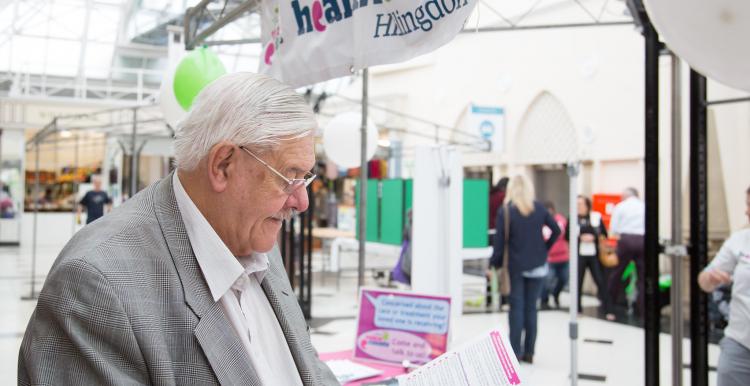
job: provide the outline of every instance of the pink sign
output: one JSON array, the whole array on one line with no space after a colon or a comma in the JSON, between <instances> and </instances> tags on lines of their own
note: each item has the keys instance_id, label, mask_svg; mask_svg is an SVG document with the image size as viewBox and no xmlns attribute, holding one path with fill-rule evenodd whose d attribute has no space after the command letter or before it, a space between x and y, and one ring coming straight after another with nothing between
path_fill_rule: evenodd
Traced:
<instances>
[{"instance_id":1,"label":"pink sign","mask_svg":"<svg viewBox=\"0 0 750 386\"><path fill-rule=\"evenodd\" d=\"M492 341L493 346L495 349L498 356L507 380L509 381L511 385L517 385L521 383L512 361L502 341L502 337L498 331L494 331L490 333Z\"/></svg>"},{"instance_id":2,"label":"pink sign","mask_svg":"<svg viewBox=\"0 0 750 386\"><path fill-rule=\"evenodd\" d=\"M407 360L416 364L426 363L446 352L450 317L450 297L423 295L408 292L376 289L362 289L360 296L360 308L354 356L358 358L397 363Z\"/></svg>"}]
</instances>

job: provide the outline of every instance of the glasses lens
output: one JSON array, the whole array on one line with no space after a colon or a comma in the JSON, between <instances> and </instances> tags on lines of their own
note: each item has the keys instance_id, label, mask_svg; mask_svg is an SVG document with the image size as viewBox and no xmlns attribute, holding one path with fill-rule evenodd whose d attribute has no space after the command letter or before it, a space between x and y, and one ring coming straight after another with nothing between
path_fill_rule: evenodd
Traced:
<instances>
[{"instance_id":1,"label":"glasses lens","mask_svg":"<svg viewBox=\"0 0 750 386\"><path fill-rule=\"evenodd\" d=\"M300 179L289 179L289 183L284 187L284 193L291 194L297 190L297 189L307 187L316 177L316 175L310 172L305 174L304 178Z\"/></svg>"},{"instance_id":2,"label":"glasses lens","mask_svg":"<svg viewBox=\"0 0 750 386\"><path fill-rule=\"evenodd\" d=\"M305 180L304 180L294 179L296 180L291 180L289 184L285 187L284 192L288 194L290 194L294 192L301 187L305 186Z\"/></svg>"}]
</instances>

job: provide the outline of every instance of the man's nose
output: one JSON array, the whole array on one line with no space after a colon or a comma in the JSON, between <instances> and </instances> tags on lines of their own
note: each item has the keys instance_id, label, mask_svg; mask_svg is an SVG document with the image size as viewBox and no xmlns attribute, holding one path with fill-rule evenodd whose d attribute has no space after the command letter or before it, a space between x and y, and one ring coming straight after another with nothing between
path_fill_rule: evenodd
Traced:
<instances>
[{"instance_id":1,"label":"man's nose","mask_svg":"<svg viewBox=\"0 0 750 386\"><path fill-rule=\"evenodd\" d=\"M298 212L303 212L307 210L309 205L309 201L306 187L299 187L290 195L287 201L286 206L288 208L294 209Z\"/></svg>"}]
</instances>

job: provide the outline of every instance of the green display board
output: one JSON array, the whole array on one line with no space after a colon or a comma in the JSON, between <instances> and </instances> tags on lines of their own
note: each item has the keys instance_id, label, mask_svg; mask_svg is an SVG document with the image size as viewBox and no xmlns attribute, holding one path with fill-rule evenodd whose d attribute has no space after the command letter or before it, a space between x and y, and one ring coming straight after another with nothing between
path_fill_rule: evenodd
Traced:
<instances>
[{"instance_id":1,"label":"green display board","mask_svg":"<svg viewBox=\"0 0 750 386\"><path fill-rule=\"evenodd\" d=\"M404 180L400 179L387 179L381 181L380 222L380 242L386 244L399 245L403 243L404 213Z\"/></svg>"},{"instance_id":2,"label":"green display board","mask_svg":"<svg viewBox=\"0 0 750 386\"><path fill-rule=\"evenodd\" d=\"M485 179L464 179L463 204L463 244L464 248L480 248L488 246L488 224L489 202L489 181Z\"/></svg>"},{"instance_id":3,"label":"green display board","mask_svg":"<svg viewBox=\"0 0 750 386\"><path fill-rule=\"evenodd\" d=\"M404 180L404 203L405 201L404 210L404 214L411 210L413 203L412 199L413 195L413 179Z\"/></svg>"},{"instance_id":4,"label":"green display board","mask_svg":"<svg viewBox=\"0 0 750 386\"><path fill-rule=\"evenodd\" d=\"M379 180L372 179L368 179L367 186L366 215L366 240L375 242L379 241L379 221L380 203L378 191ZM359 214L359 189L357 185L355 185L356 218L358 224ZM359 236L358 227L354 227L357 229L355 233L357 238Z\"/></svg>"},{"instance_id":5,"label":"green display board","mask_svg":"<svg viewBox=\"0 0 750 386\"><path fill-rule=\"evenodd\" d=\"M413 180L389 179L380 181L372 179L368 181L367 198L366 240L388 244L399 245L403 242L403 230L407 212L413 207ZM489 192L490 186L489 181L482 179L468 179L463 181L463 248L482 248L488 246L488 230ZM359 196L357 188L356 200L357 206L357 218L359 218Z\"/></svg>"}]
</instances>

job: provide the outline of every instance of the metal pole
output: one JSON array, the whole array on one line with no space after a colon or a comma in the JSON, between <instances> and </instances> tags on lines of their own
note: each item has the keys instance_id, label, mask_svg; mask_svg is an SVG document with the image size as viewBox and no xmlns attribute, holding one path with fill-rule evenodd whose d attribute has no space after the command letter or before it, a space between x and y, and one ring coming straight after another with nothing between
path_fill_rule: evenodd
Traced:
<instances>
[{"instance_id":1,"label":"metal pole","mask_svg":"<svg viewBox=\"0 0 750 386\"><path fill-rule=\"evenodd\" d=\"M682 386L683 370L683 349L682 345L683 335L682 286L682 261L686 253L683 243L682 228L682 139L681 131L682 127L681 116L682 112L681 65L679 58L672 52L671 56L672 94L672 133L671 137L672 153L672 178L671 197L672 205L671 209L672 235L671 251L672 265L671 302L672 316L671 320L672 344L672 385L677 386Z\"/></svg>"},{"instance_id":2,"label":"metal pole","mask_svg":"<svg viewBox=\"0 0 750 386\"><path fill-rule=\"evenodd\" d=\"M281 236L280 243L279 247L284 265L287 272L288 277L290 277L289 270L288 253L288 249L287 245L288 241L288 222L290 221L285 221L282 225L281 232Z\"/></svg>"},{"instance_id":3,"label":"metal pole","mask_svg":"<svg viewBox=\"0 0 750 386\"><path fill-rule=\"evenodd\" d=\"M603 22L581 23L572 23L550 24L537 25L519 26L518 25L497 27L484 27L474 28L470 27L462 29L459 33L480 33L510 31L535 30L555 29L556 30L566 28L600 27L619 26L627 26L635 24L631 21L617 21L615 22Z\"/></svg>"},{"instance_id":4,"label":"metal pole","mask_svg":"<svg viewBox=\"0 0 750 386\"><path fill-rule=\"evenodd\" d=\"M298 237L299 243L299 249L298 247L299 255L298 263L299 271L299 295L298 302L299 302L305 318L308 318L309 316L306 310L307 305L306 290L307 278L305 269L306 265L305 254L306 256L306 241L305 234L308 212L301 212L299 215L299 234L294 238Z\"/></svg>"},{"instance_id":5,"label":"metal pole","mask_svg":"<svg viewBox=\"0 0 750 386\"><path fill-rule=\"evenodd\" d=\"M76 178L77 177L79 160L79 137L77 133L75 139L74 162L74 166L72 171L73 175L73 193L72 212L73 216L72 229L72 234L75 234L76 230L77 222L77 216L78 202L77 198L79 185Z\"/></svg>"},{"instance_id":6,"label":"metal pole","mask_svg":"<svg viewBox=\"0 0 750 386\"><path fill-rule=\"evenodd\" d=\"M723 104L730 104L746 102L750 102L750 97L743 97L739 98L735 98L718 100L708 101L704 103L708 106Z\"/></svg>"},{"instance_id":7,"label":"metal pole","mask_svg":"<svg viewBox=\"0 0 750 386\"><path fill-rule=\"evenodd\" d=\"M358 227L359 249L358 272L358 291L364 284L365 257L366 247L366 200L368 172L367 163L367 125L368 103L368 82L369 72L366 67L362 73L362 92L360 140L360 148L361 152L360 157L360 177L358 186L359 194L359 216Z\"/></svg>"},{"instance_id":8,"label":"metal pole","mask_svg":"<svg viewBox=\"0 0 750 386\"><path fill-rule=\"evenodd\" d=\"M29 298L36 298L35 283L36 269L37 247L38 223L38 213L40 196L40 144L37 142L35 152L35 182L34 189L35 195L33 219L32 254L31 279L31 289Z\"/></svg>"},{"instance_id":9,"label":"metal pole","mask_svg":"<svg viewBox=\"0 0 750 386\"><path fill-rule=\"evenodd\" d=\"M570 162L567 168L570 183L569 188L569 218L568 231L570 243L569 244L569 256L570 260L569 271L569 282L570 304L569 310L570 320L569 326L570 348L570 378L571 386L577 386L578 375L577 362L578 358L577 353L578 325L577 321L578 307L578 269L578 244L579 230L577 206L578 186L578 177L581 165L577 162Z\"/></svg>"},{"instance_id":10,"label":"metal pole","mask_svg":"<svg viewBox=\"0 0 750 386\"><path fill-rule=\"evenodd\" d=\"M135 160L133 169L137 172L133 175L135 175L136 185L136 191L137 189L137 184L140 167L140 157L142 153L143 150L148 142L148 139L143 139L145 140L142 140L137 149L134 158Z\"/></svg>"},{"instance_id":11,"label":"metal pole","mask_svg":"<svg viewBox=\"0 0 750 386\"><path fill-rule=\"evenodd\" d=\"M130 175L131 181L130 187L129 198L131 198L136 194L137 190L137 182L138 178L137 167L137 158L138 156L136 147L137 133L137 108L133 108L133 120L131 142L131 166Z\"/></svg>"},{"instance_id":12,"label":"metal pole","mask_svg":"<svg viewBox=\"0 0 750 386\"><path fill-rule=\"evenodd\" d=\"M296 275L297 253L296 242L297 244L297 235L295 225L295 221L298 215L293 215L289 220L289 242L288 246L289 250L289 264L288 269L290 284L292 289L295 289Z\"/></svg>"},{"instance_id":13,"label":"metal pole","mask_svg":"<svg viewBox=\"0 0 750 386\"><path fill-rule=\"evenodd\" d=\"M40 152L39 145L40 147L39 138L35 143L35 176L33 204L34 205L33 216L32 241L32 252L30 289L30 293L28 297L23 297L22 300L33 300L37 298L35 287L36 266L37 250L38 209L39 205L40 183ZM53 120L53 125L56 125L56 120Z\"/></svg>"},{"instance_id":14,"label":"metal pole","mask_svg":"<svg viewBox=\"0 0 750 386\"><path fill-rule=\"evenodd\" d=\"M313 234L312 236L313 224L313 215L315 212L315 199L309 201L308 218L306 240L307 244L306 248L307 256L307 264L306 262L307 270L307 284L306 301L307 303L306 316L311 319L312 301L312 286L313 288L312 266ZM308 186L308 196L312 197L312 188Z\"/></svg>"},{"instance_id":15,"label":"metal pole","mask_svg":"<svg viewBox=\"0 0 750 386\"><path fill-rule=\"evenodd\" d=\"M643 310L645 333L645 386L659 386L659 358L660 308L658 296L659 258L660 250L659 235L659 58L661 45L657 33L650 22L644 22L645 50L645 185L645 275L637 280L644 280L645 296L645 306Z\"/></svg>"},{"instance_id":16,"label":"metal pole","mask_svg":"<svg viewBox=\"0 0 750 386\"><path fill-rule=\"evenodd\" d=\"M697 279L699 274L707 264L708 242L708 180L707 157L708 153L706 112L706 78L691 69L690 76L690 243L690 328L691 360L691 386L708 386L708 319L707 296L699 287Z\"/></svg>"}]
</instances>

